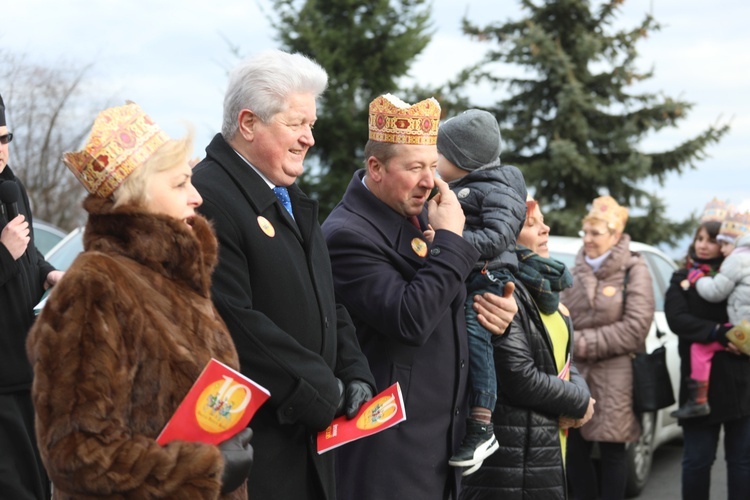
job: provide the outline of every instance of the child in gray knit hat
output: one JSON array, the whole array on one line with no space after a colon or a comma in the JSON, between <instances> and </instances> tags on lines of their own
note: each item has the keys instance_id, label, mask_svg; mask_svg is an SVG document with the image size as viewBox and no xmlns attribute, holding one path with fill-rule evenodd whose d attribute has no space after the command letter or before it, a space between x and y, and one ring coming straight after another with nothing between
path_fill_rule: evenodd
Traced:
<instances>
[{"instance_id":1,"label":"child in gray knit hat","mask_svg":"<svg viewBox=\"0 0 750 500\"><path fill-rule=\"evenodd\" d=\"M516 167L500 164L501 137L497 120L487 111L471 109L448 120L439 127L437 141L438 156L437 171L456 194L466 217L463 237L481 252L480 259L467 280L466 318L470 361L470 415L467 421L467 433L459 449L449 461L450 466L465 467L464 476L474 473L486 458L499 448L493 431L492 414L497 398L497 385L491 339L493 335L480 325L472 305L474 295L489 292L502 296L506 283L513 280L513 274L519 269L515 250L517 237L525 222L527 192L523 175Z\"/></svg>"}]
</instances>

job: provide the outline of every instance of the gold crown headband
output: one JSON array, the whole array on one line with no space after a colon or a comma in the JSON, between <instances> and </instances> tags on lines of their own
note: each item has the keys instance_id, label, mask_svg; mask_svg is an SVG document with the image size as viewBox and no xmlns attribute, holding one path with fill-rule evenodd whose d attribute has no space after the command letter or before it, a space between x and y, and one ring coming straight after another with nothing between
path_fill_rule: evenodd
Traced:
<instances>
[{"instance_id":1,"label":"gold crown headband","mask_svg":"<svg viewBox=\"0 0 750 500\"><path fill-rule=\"evenodd\" d=\"M605 222L609 229L620 232L624 230L628 217L628 209L619 205L611 196L601 196L593 200L592 206L584 221L588 219L596 219Z\"/></svg>"},{"instance_id":2,"label":"gold crown headband","mask_svg":"<svg viewBox=\"0 0 750 500\"><path fill-rule=\"evenodd\" d=\"M386 94L375 99L369 104L369 139L375 141L398 144L417 145L435 145L437 140L437 133L441 111L439 104L433 97L411 105L390 94Z\"/></svg>"},{"instance_id":3,"label":"gold crown headband","mask_svg":"<svg viewBox=\"0 0 750 500\"><path fill-rule=\"evenodd\" d=\"M725 201L715 198L707 203L700 218L700 223L711 222L722 222L727 216L731 209L731 206Z\"/></svg>"},{"instance_id":4,"label":"gold crown headband","mask_svg":"<svg viewBox=\"0 0 750 500\"><path fill-rule=\"evenodd\" d=\"M63 161L90 193L103 198L109 197L133 171L151 157L157 149L170 139L136 103L129 103L123 106L106 109L97 116L87 142L81 151L64 153Z\"/></svg>"},{"instance_id":5,"label":"gold crown headband","mask_svg":"<svg viewBox=\"0 0 750 500\"><path fill-rule=\"evenodd\" d=\"M726 236L733 241L745 235L750 234L750 212L740 213L739 212L728 215L722 223L718 234L717 239L722 239L721 236Z\"/></svg>"}]
</instances>

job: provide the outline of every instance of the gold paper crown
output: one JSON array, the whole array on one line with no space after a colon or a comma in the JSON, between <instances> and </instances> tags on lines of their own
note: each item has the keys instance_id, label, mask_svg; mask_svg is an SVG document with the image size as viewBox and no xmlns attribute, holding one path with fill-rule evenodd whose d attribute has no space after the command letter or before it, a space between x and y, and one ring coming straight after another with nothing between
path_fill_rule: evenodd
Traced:
<instances>
[{"instance_id":1,"label":"gold paper crown","mask_svg":"<svg viewBox=\"0 0 750 500\"><path fill-rule=\"evenodd\" d=\"M748 234L750 234L750 212L738 213L729 214L722 222L717 239L723 239L734 242L736 239ZM720 238L725 235L728 238Z\"/></svg>"},{"instance_id":2,"label":"gold paper crown","mask_svg":"<svg viewBox=\"0 0 750 500\"><path fill-rule=\"evenodd\" d=\"M63 161L90 193L103 198L109 197L135 169L142 165L161 146L170 139L136 103L129 103L123 106L106 109L97 116L87 142L81 151L64 153Z\"/></svg>"},{"instance_id":3,"label":"gold paper crown","mask_svg":"<svg viewBox=\"0 0 750 500\"><path fill-rule=\"evenodd\" d=\"M711 222L722 222L727 216L730 210L730 205L726 202L715 198L707 203L701 216L700 223Z\"/></svg>"},{"instance_id":4,"label":"gold paper crown","mask_svg":"<svg viewBox=\"0 0 750 500\"><path fill-rule=\"evenodd\" d=\"M596 219L605 222L610 230L621 232L624 230L628 217L628 209L619 205L611 196L602 196L593 200L592 206L584 221L588 219Z\"/></svg>"},{"instance_id":5,"label":"gold paper crown","mask_svg":"<svg viewBox=\"0 0 750 500\"><path fill-rule=\"evenodd\" d=\"M437 133L441 112L440 105L433 97L411 105L390 94L386 94L375 99L369 104L369 139L375 141L398 144L417 145L435 145L437 140Z\"/></svg>"}]
</instances>

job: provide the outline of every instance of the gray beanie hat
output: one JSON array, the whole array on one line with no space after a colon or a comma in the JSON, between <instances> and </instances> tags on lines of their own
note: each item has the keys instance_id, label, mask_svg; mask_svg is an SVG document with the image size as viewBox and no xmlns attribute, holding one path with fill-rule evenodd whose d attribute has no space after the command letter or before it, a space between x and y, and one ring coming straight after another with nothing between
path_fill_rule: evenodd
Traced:
<instances>
[{"instance_id":1,"label":"gray beanie hat","mask_svg":"<svg viewBox=\"0 0 750 500\"><path fill-rule=\"evenodd\" d=\"M438 129L437 146L438 152L460 169L470 171L493 164L500 165L499 158L501 150L501 135L497 121L492 114L486 111L477 109L470 109L444 122Z\"/></svg>"}]
</instances>

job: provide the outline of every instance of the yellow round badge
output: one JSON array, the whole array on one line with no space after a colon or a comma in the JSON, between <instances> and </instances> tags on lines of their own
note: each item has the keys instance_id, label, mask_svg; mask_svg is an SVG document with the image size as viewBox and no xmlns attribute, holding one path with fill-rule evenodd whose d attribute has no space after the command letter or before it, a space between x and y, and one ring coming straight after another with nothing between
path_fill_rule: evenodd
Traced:
<instances>
[{"instance_id":1,"label":"yellow round badge","mask_svg":"<svg viewBox=\"0 0 750 500\"><path fill-rule=\"evenodd\" d=\"M263 216L258 216L257 221L261 229L265 234L271 238L275 236L275 229L271 223Z\"/></svg>"},{"instance_id":2,"label":"yellow round badge","mask_svg":"<svg viewBox=\"0 0 750 500\"><path fill-rule=\"evenodd\" d=\"M611 297L613 296L617 293L617 289L613 286L605 286L602 290L602 294L607 297Z\"/></svg>"},{"instance_id":3,"label":"yellow round badge","mask_svg":"<svg viewBox=\"0 0 750 500\"><path fill-rule=\"evenodd\" d=\"M393 417L397 411L397 406L393 395L387 395L370 402L367 408L357 420L356 424L357 428L364 430L372 429L382 425Z\"/></svg>"},{"instance_id":4,"label":"yellow round badge","mask_svg":"<svg viewBox=\"0 0 750 500\"><path fill-rule=\"evenodd\" d=\"M217 433L225 431L235 425L242 416L250 401L252 396L250 389L244 385L236 382L229 377L222 380L218 380L207 387L201 394L196 403L195 412L197 422L202 429L211 433Z\"/></svg>"},{"instance_id":5,"label":"yellow round badge","mask_svg":"<svg viewBox=\"0 0 750 500\"><path fill-rule=\"evenodd\" d=\"M414 238L411 242L411 246L414 252L420 257L425 257L427 253L427 245L425 241L419 238Z\"/></svg>"}]
</instances>

